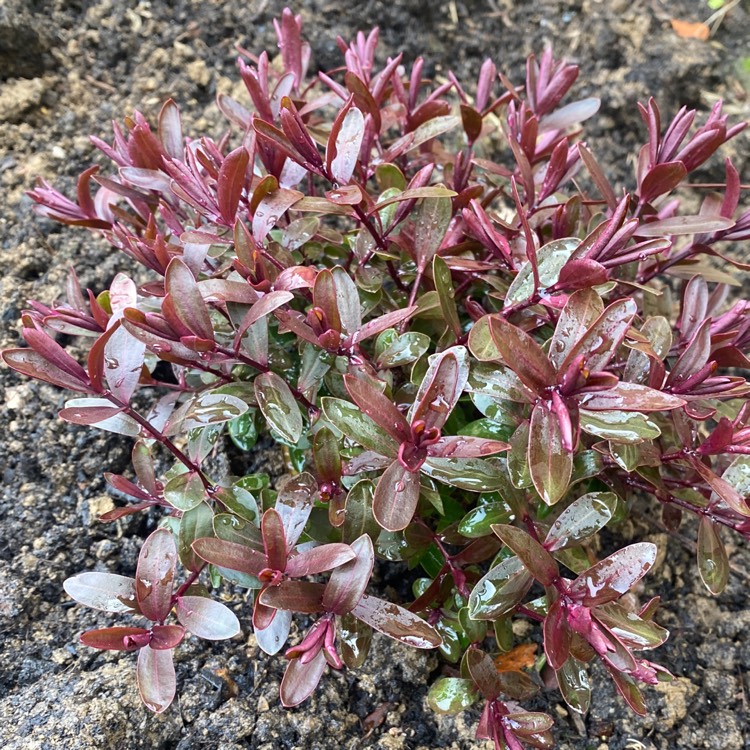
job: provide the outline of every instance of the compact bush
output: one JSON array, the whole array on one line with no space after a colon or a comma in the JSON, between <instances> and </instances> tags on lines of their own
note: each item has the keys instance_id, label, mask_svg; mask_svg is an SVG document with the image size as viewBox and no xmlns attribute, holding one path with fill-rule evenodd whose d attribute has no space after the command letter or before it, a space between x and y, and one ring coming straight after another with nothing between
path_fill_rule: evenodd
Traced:
<instances>
[{"instance_id":1,"label":"compact bush","mask_svg":"<svg viewBox=\"0 0 750 750\"><path fill-rule=\"evenodd\" d=\"M133 438L133 476L105 475L121 505L100 520L145 512L159 525L143 544L134 578L84 571L65 582L66 593L84 605L124 615L123 625L85 632L81 642L98 649L138 650L137 683L146 706L164 712L176 694L172 653L187 633L210 639L232 638L242 626L225 601L236 588L253 590L252 627L260 647L271 655L287 648L281 702L292 707L309 697L326 669L358 668L366 658L374 630L415 648L438 649L446 662L428 697L435 710L450 712L484 701L477 737L492 739L497 748L552 747L552 718L518 705L555 681L571 710L585 713L591 697L586 665L598 658L629 705L645 712L640 686L671 677L640 653L663 644L669 633L654 620L658 599L639 604L633 589L655 563L658 548L648 541L615 546L618 527L637 502L671 531L687 516L697 518L697 571L712 594L720 594L729 577L722 527L750 537L750 384L736 372L750 367L750 302L729 302L730 274L732 244L750 238L750 212L737 209L742 188L737 170L726 160L724 185L691 184L688 177L745 125L729 125L718 104L699 127L685 108L665 127L654 100L639 108L648 134L629 189L617 188L579 135L578 124L597 112L596 98L563 103L579 72L547 51L528 61L522 86L485 61L475 85L425 79L422 58L407 68L401 55L376 63L377 30L341 46L343 67L311 76L300 20L287 10L276 26L280 57L242 55L239 67L250 101L217 100L233 128L217 141L183 136L178 106L168 100L154 129L140 112L114 127L114 141L91 140L116 168L83 172L74 202L43 181L30 193L42 216L95 231L148 272L119 273L106 291L84 293L71 272L64 304L32 303L22 320L28 347L4 351L4 360L19 372L76 392L59 416ZM282 450L289 475L272 488L267 475L217 476L211 458L228 436L242 452L273 442ZM366 592L376 558L412 571L413 600L392 603ZM513 620L536 621L544 648L536 660L528 643L514 647ZM81 365L54 338L73 335L89 357ZM300 643L286 644L294 614L309 628Z\"/></svg>"}]
</instances>

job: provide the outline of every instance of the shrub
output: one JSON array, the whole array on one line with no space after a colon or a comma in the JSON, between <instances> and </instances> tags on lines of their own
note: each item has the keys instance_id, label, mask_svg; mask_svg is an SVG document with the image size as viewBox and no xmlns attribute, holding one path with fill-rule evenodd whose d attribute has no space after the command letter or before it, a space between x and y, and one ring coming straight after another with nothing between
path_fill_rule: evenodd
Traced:
<instances>
[{"instance_id":1,"label":"shrub","mask_svg":"<svg viewBox=\"0 0 750 750\"><path fill-rule=\"evenodd\" d=\"M598 533L608 527L607 545L637 500L674 531L685 515L697 517L698 572L711 593L721 593L729 574L721 527L750 536L750 384L735 371L750 367L750 302L727 302L732 276L709 258L749 268L723 253L750 235L750 211L739 212L740 178L728 159L723 185L690 184L687 178L745 125L729 126L719 103L699 128L685 108L664 128L655 101L639 107L649 138L637 154L635 181L619 189L579 136L578 124L597 112L596 98L562 104L579 71L546 52L528 60L524 85L518 87L485 60L475 86L426 80L422 58L406 70L401 55L376 64L377 30L340 45L345 66L312 76L299 18L286 10L276 27L281 55L241 56L239 67L252 107L219 95L218 105L234 128L218 140L184 137L176 103L164 104L155 130L138 111L115 128L113 143L91 139L116 168L105 176L92 166L79 177L76 202L42 181L30 194L41 216L93 230L149 272L138 280L119 272L106 291L84 293L71 272L64 304L31 303L22 320L27 347L4 351L4 360L19 372L76 392L59 416L133 438L133 476L105 475L122 505L101 517L106 522L145 512L159 525L143 544L134 578L90 571L66 580L65 589L78 602L140 623L85 632L80 640L95 649L138 650L137 678L143 701L155 712L165 711L176 693L172 652L188 632L206 639L231 638L241 630L234 612L211 596L226 582L253 592L252 624L260 647L272 655L285 647L294 612L311 625L302 641L287 648L281 702L293 707L311 695L325 670L362 665L375 630L415 648L438 648L447 662L428 699L438 711L459 711L479 699L485 702L477 734L501 748L551 747L551 718L518 705L555 680L570 709L584 713L591 699L586 664L598 658L631 708L645 712L640 687L671 676L639 653L660 646L669 634L654 621L658 598L640 606L631 591L656 562L656 545L637 541L602 554ZM227 435L245 453L262 437L281 446L289 475L272 489L266 475L218 476L210 459ZM413 570L413 601L396 604L366 593L376 558ZM542 624L543 654L515 669L513 622L518 617ZM89 354L84 367L55 341L56 334L74 335ZM697 214L682 209L694 195L703 195Z\"/></svg>"}]
</instances>

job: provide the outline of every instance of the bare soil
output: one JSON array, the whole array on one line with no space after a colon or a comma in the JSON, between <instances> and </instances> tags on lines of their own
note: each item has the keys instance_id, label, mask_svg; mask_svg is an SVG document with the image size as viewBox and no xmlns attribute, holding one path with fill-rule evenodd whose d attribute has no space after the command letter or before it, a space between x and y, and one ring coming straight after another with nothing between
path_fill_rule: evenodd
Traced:
<instances>
[{"instance_id":1,"label":"bare soil","mask_svg":"<svg viewBox=\"0 0 750 750\"><path fill-rule=\"evenodd\" d=\"M144 518L130 519L113 528L95 521L110 504L101 473L127 467L130 447L121 439L66 425L55 417L65 397L54 387L22 379L4 368L0 372L0 653L0 745L8 750L87 750L91 748L190 750L380 748L384 750L481 747L473 738L476 711L454 718L435 717L424 704L429 680L441 670L437 656L408 651L379 638L363 670L327 675L313 698L296 710L284 711L278 704L278 687L284 663L259 651L251 634L217 646L191 638L177 656L179 700L164 716L154 717L140 705L135 688L133 656L90 651L76 642L80 631L108 620L70 604L60 585L67 576L93 567L132 575L140 540L150 531ZM110 119L121 119L136 107L154 119L163 100L171 96L180 104L187 132L219 135L225 126L213 102L217 92L237 90L234 44L253 50L276 49L272 22L283 4L267 0L0 0L0 243L3 265L0 281L0 346L19 343L17 320L29 297L49 301L61 296L68 267L74 264L84 285L101 290L129 263L94 237L35 218L24 192L41 175L71 194L76 174L98 159L86 135L110 136ZM548 45L581 65L578 93L603 97L588 143L623 183L630 181L637 145L644 136L635 103L655 95L665 116L684 104L706 110L721 95L737 118L749 115L747 94L737 62L748 53L748 3L736 6L710 41L683 39L674 34L669 18L702 21L711 13L699 0L455 1L304 0L298 5L320 69L339 63L335 39L379 24L383 56L403 50L407 61L424 54L430 74L474 78L485 56L491 56L512 80L521 81L525 56ZM665 553L660 566L646 581L642 596L661 595L665 603L658 618L674 634L657 658L678 676L675 682L647 692L652 714L641 720L628 711L605 676L597 673L592 709L585 720L574 721L553 691L536 704L556 715L559 746L568 750L710 749L737 750L750 747L746 718L750 650L747 588L750 554L743 543L729 547L734 573L724 595L712 599L696 578L688 525L683 539L652 533ZM731 145L736 165L748 181L748 138ZM247 623L249 606L235 601L236 613ZM722 178L719 160L705 178Z\"/></svg>"}]
</instances>

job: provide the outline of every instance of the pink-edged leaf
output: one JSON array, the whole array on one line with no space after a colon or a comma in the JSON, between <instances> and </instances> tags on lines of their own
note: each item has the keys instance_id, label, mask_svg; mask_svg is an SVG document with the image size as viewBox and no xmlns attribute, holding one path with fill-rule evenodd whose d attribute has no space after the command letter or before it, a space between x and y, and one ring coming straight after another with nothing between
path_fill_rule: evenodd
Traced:
<instances>
[{"instance_id":1,"label":"pink-edged leaf","mask_svg":"<svg viewBox=\"0 0 750 750\"><path fill-rule=\"evenodd\" d=\"M275 655L282 649L288 638L291 626L292 618L292 612L288 610L273 610L275 614L270 623L263 628L255 628L255 635L258 645L264 653L271 655ZM263 606L256 603L256 607Z\"/></svg>"},{"instance_id":2,"label":"pink-edged leaf","mask_svg":"<svg viewBox=\"0 0 750 750\"><path fill-rule=\"evenodd\" d=\"M536 394L542 393L544 389L555 382L555 371L548 357L534 339L524 331L510 323L501 316L491 316L488 320L492 339L500 352L506 365L516 373L522 382Z\"/></svg>"},{"instance_id":3,"label":"pink-edged leaf","mask_svg":"<svg viewBox=\"0 0 750 750\"><path fill-rule=\"evenodd\" d=\"M729 574L729 564L726 550L719 533L719 526L706 516L702 516L699 525L697 547L697 560L699 573L702 581L711 594L718 595L722 593L726 586Z\"/></svg>"},{"instance_id":4,"label":"pink-edged leaf","mask_svg":"<svg viewBox=\"0 0 750 750\"><path fill-rule=\"evenodd\" d=\"M326 163L333 179L341 185L346 185L351 178L356 166L365 130L365 121L361 111L353 106L353 96L347 103L334 120L326 148Z\"/></svg>"},{"instance_id":5,"label":"pink-edged leaf","mask_svg":"<svg viewBox=\"0 0 750 750\"><path fill-rule=\"evenodd\" d=\"M449 198L424 198L416 212L414 236L414 249L418 270L423 272L432 261L442 243L449 226L452 216L452 204Z\"/></svg>"},{"instance_id":6,"label":"pink-edged leaf","mask_svg":"<svg viewBox=\"0 0 750 750\"><path fill-rule=\"evenodd\" d=\"M183 326L194 335L209 341L213 341L214 335L208 309L204 301L192 272L181 258L173 258L168 265L165 278L165 288L168 294L163 303L163 312L169 320L169 312L173 312L176 317Z\"/></svg>"},{"instance_id":7,"label":"pink-edged leaf","mask_svg":"<svg viewBox=\"0 0 750 750\"><path fill-rule=\"evenodd\" d=\"M429 366L416 395L414 403L408 412L407 419L412 425L418 420L424 420L424 429L429 430L434 428L441 429L446 422L467 384L469 373L469 359L467 349L462 346L455 346L431 357Z\"/></svg>"},{"instance_id":8,"label":"pink-edged leaf","mask_svg":"<svg viewBox=\"0 0 750 750\"><path fill-rule=\"evenodd\" d=\"M410 429L409 424L404 416L390 399L364 379L348 374L344 376L346 389L361 411L369 417L387 432L395 440L400 443L410 439Z\"/></svg>"},{"instance_id":9,"label":"pink-edged leaf","mask_svg":"<svg viewBox=\"0 0 750 750\"><path fill-rule=\"evenodd\" d=\"M403 309L390 312L369 321L361 326L359 330L352 333L346 341L346 345L351 346L355 341L360 342L380 333L383 331L396 326L413 315L418 310L418 306L414 305Z\"/></svg>"},{"instance_id":10,"label":"pink-edged leaf","mask_svg":"<svg viewBox=\"0 0 750 750\"><path fill-rule=\"evenodd\" d=\"M640 225L634 234L640 237L657 237L675 235L686 235L711 233L732 228L735 223L732 219L728 219L716 216L692 215L694 216L675 216Z\"/></svg>"},{"instance_id":11,"label":"pink-edged leaf","mask_svg":"<svg viewBox=\"0 0 750 750\"><path fill-rule=\"evenodd\" d=\"M434 457L479 458L496 454L508 450L511 445L501 441L476 437L460 436L441 437L435 444L428 447L428 454Z\"/></svg>"},{"instance_id":12,"label":"pink-edged leaf","mask_svg":"<svg viewBox=\"0 0 750 750\"><path fill-rule=\"evenodd\" d=\"M367 534L363 534L351 544L350 549L355 554L355 558L338 567L333 571L325 588L323 599L323 604L326 611L341 615L345 614L353 610L362 597L370 578L374 561L374 553L372 541Z\"/></svg>"},{"instance_id":13,"label":"pink-edged leaf","mask_svg":"<svg viewBox=\"0 0 750 750\"><path fill-rule=\"evenodd\" d=\"M217 182L217 199L221 217L228 226L233 226L236 218L237 210L246 179L249 160L249 154L245 146L241 146L229 153L224 160L219 171Z\"/></svg>"},{"instance_id":14,"label":"pink-edged leaf","mask_svg":"<svg viewBox=\"0 0 750 750\"><path fill-rule=\"evenodd\" d=\"M284 571L286 567L287 557L287 549L283 522L279 514L275 509L271 508L264 513L261 522L261 530L263 538L267 562L267 567L273 570L280 571Z\"/></svg>"},{"instance_id":15,"label":"pink-edged leaf","mask_svg":"<svg viewBox=\"0 0 750 750\"><path fill-rule=\"evenodd\" d=\"M85 572L67 579L63 582L63 588L68 595L80 604L102 611L118 613L131 612L137 608L136 600L135 579L115 574L100 572Z\"/></svg>"},{"instance_id":16,"label":"pink-edged leaf","mask_svg":"<svg viewBox=\"0 0 750 750\"><path fill-rule=\"evenodd\" d=\"M146 629L138 627L111 627L107 628L87 631L81 634L80 639L81 643L92 648L103 650L130 651L136 650L140 647L135 643L125 643L125 638L129 636L138 636L146 640L150 632Z\"/></svg>"},{"instance_id":17,"label":"pink-edged leaf","mask_svg":"<svg viewBox=\"0 0 750 750\"><path fill-rule=\"evenodd\" d=\"M146 646L139 651L136 674L139 691L142 699L147 708L158 714L164 712L173 701L176 691L176 679L172 650L157 650Z\"/></svg>"},{"instance_id":18,"label":"pink-edged leaf","mask_svg":"<svg viewBox=\"0 0 750 750\"><path fill-rule=\"evenodd\" d=\"M270 230L274 228L285 212L302 198L303 194L297 191L284 188L279 189L269 193L262 198L254 213L252 223L252 235L257 243L263 243Z\"/></svg>"},{"instance_id":19,"label":"pink-edged leaf","mask_svg":"<svg viewBox=\"0 0 750 750\"><path fill-rule=\"evenodd\" d=\"M67 400L65 408L59 412L59 416L66 421L81 425L91 425L114 433L132 437L138 436L141 431L141 426L134 418L126 414L122 413L122 409L112 406L110 402L104 399L85 397Z\"/></svg>"},{"instance_id":20,"label":"pink-edged leaf","mask_svg":"<svg viewBox=\"0 0 750 750\"><path fill-rule=\"evenodd\" d=\"M108 338L104 346L103 359L103 373L108 387L112 394L124 403L128 403L139 382L143 365L145 350L145 344L137 339L128 331L118 323L116 328Z\"/></svg>"},{"instance_id":21,"label":"pink-edged leaf","mask_svg":"<svg viewBox=\"0 0 750 750\"><path fill-rule=\"evenodd\" d=\"M559 670L567 660L570 652L571 632L567 622L566 613L559 598L551 606L544 621L544 648L548 663L554 670Z\"/></svg>"},{"instance_id":22,"label":"pink-edged leaf","mask_svg":"<svg viewBox=\"0 0 750 750\"><path fill-rule=\"evenodd\" d=\"M657 549L654 544L645 542L630 545L617 551L584 572L570 584L569 593L573 600L587 607L597 606L616 600L631 589L652 567L656 559Z\"/></svg>"},{"instance_id":23,"label":"pink-edged leaf","mask_svg":"<svg viewBox=\"0 0 750 750\"><path fill-rule=\"evenodd\" d=\"M165 152L171 157L175 159L182 159L184 150L183 135L179 108L172 99L168 99L163 105L159 115L158 124L158 133Z\"/></svg>"},{"instance_id":24,"label":"pink-edged leaf","mask_svg":"<svg viewBox=\"0 0 750 750\"><path fill-rule=\"evenodd\" d=\"M612 678L618 691L633 711L640 716L646 716L648 712L646 706L643 696L639 688L631 677L611 667L609 671Z\"/></svg>"},{"instance_id":25,"label":"pink-edged leaf","mask_svg":"<svg viewBox=\"0 0 750 750\"><path fill-rule=\"evenodd\" d=\"M740 494L735 487L724 478L719 476L699 459L693 456L689 459L692 466L701 477L711 488L716 495L733 510L744 517L750 517L750 504L747 498ZM726 473L731 472L731 465Z\"/></svg>"},{"instance_id":26,"label":"pink-edged leaf","mask_svg":"<svg viewBox=\"0 0 750 750\"><path fill-rule=\"evenodd\" d=\"M606 267L594 260L587 258L569 260L561 270L557 281L554 286L556 290L586 290L590 288L607 282L609 278L609 272Z\"/></svg>"},{"instance_id":27,"label":"pink-edged leaf","mask_svg":"<svg viewBox=\"0 0 750 750\"><path fill-rule=\"evenodd\" d=\"M271 291L255 302L243 318L238 328L234 341L235 350L239 347L242 338L248 329L256 322L293 299L294 295L288 291Z\"/></svg>"},{"instance_id":28,"label":"pink-edged leaf","mask_svg":"<svg viewBox=\"0 0 750 750\"><path fill-rule=\"evenodd\" d=\"M176 614L179 621L188 631L197 636L209 640L222 640L231 638L240 633L240 624L234 613L225 605L210 598L198 596L183 596L178 598L176 606Z\"/></svg>"},{"instance_id":29,"label":"pink-edged leaf","mask_svg":"<svg viewBox=\"0 0 750 750\"><path fill-rule=\"evenodd\" d=\"M174 538L171 532L163 527L153 532L146 540L141 549L136 570L135 590L139 609L146 618L155 622L161 622L167 617L172 605L171 599L177 558L177 550Z\"/></svg>"},{"instance_id":30,"label":"pink-edged leaf","mask_svg":"<svg viewBox=\"0 0 750 750\"><path fill-rule=\"evenodd\" d=\"M558 319L549 349L549 358L553 365L559 368L567 356L583 335L593 323L604 311L604 305L600 296L592 289L582 289L570 295Z\"/></svg>"},{"instance_id":31,"label":"pink-edged leaf","mask_svg":"<svg viewBox=\"0 0 750 750\"><path fill-rule=\"evenodd\" d=\"M321 583L314 583L302 581L284 580L280 585L267 588L261 592L259 601L263 605L277 609L306 614L313 614L326 611L323 601L325 585Z\"/></svg>"},{"instance_id":32,"label":"pink-edged leaf","mask_svg":"<svg viewBox=\"0 0 750 750\"><path fill-rule=\"evenodd\" d=\"M179 625L153 625L151 632L151 640L149 644L152 649L161 650L166 650L175 648L183 639L185 635L185 628Z\"/></svg>"},{"instance_id":33,"label":"pink-edged leaf","mask_svg":"<svg viewBox=\"0 0 750 750\"><path fill-rule=\"evenodd\" d=\"M276 373L270 371L258 375L253 382L256 399L263 415L271 427L290 443L295 444L299 441L302 434L303 424L303 418L298 405L287 383Z\"/></svg>"},{"instance_id":34,"label":"pink-edged leaf","mask_svg":"<svg viewBox=\"0 0 750 750\"><path fill-rule=\"evenodd\" d=\"M282 520L285 533L287 549L291 550L296 544L307 522L313 507L314 497L317 490L317 485L313 477L307 471L287 479L279 486L275 509Z\"/></svg>"},{"instance_id":35,"label":"pink-edged leaf","mask_svg":"<svg viewBox=\"0 0 750 750\"><path fill-rule=\"evenodd\" d=\"M560 424L548 401L539 401L534 407L530 422L527 458L531 478L535 488L546 504L552 505L562 498L567 491L572 473L573 461L573 454L565 448Z\"/></svg>"},{"instance_id":36,"label":"pink-edged leaf","mask_svg":"<svg viewBox=\"0 0 750 750\"><path fill-rule=\"evenodd\" d=\"M265 554L241 544L212 537L202 537L194 541L192 545L193 551L202 559L211 564L257 577L261 570L268 567Z\"/></svg>"},{"instance_id":37,"label":"pink-edged leaf","mask_svg":"<svg viewBox=\"0 0 750 750\"><path fill-rule=\"evenodd\" d=\"M359 205L363 199L363 190L356 184L352 184L330 190L325 192L325 198L333 204L337 206L342 206Z\"/></svg>"},{"instance_id":38,"label":"pink-edged leaf","mask_svg":"<svg viewBox=\"0 0 750 750\"><path fill-rule=\"evenodd\" d=\"M676 362L669 375L669 384L678 385L687 380L701 369L708 362L711 351L711 318L704 319L693 335L688 345Z\"/></svg>"},{"instance_id":39,"label":"pink-edged leaf","mask_svg":"<svg viewBox=\"0 0 750 750\"><path fill-rule=\"evenodd\" d=\"M340 543L331 543L306 550L290 558L287 563L286 570L287 575L294 578L300 578L334 569L355 558L356 554L349 545Z\"/></svg>"},{"instance_id":40,"label":"pink-edged leaf","mask_svg":"<svg viewBox=\"0 0 750 750\"><path fill-rule=\"evenodd\" d=\"M411 521L418 503L420 490L419 473L409 471L398 461L394 461L381 476L377 484L373 500L373 515L380 526L389 531L400 531L407 527Z\"/></svg>"},{"instance_id":41,"label":"pink-edged leaf","mask_svg":"<svg viewBox=\"0 0 750 750\"><path fill-rule=\"evenodd\" d=\"M282 705L288 708L296 706L303 702L313 693L321 678L327 664L323 650L320 650L312 660L302 665L299 658L290 660L280 686L280 698Z\"/></svg>"},{"instance_id":42,"label":"pink-edged leaf","mask_svg":"<svg viewBox=\"0 0 750 750\"><path fill-rule=\"evenodd\" d=\"M646 412L671 410L684 406L686 402L677 396L634 383L621 382L611 388L603 391L581 394L578 400L581 407L592 411L607 410L632 411Z\"/></svg>"},{"instance_id":43,"label":"pink-edged leaf","mask_svg":"<svg viewBox=\"0 0 750 750\"><path fill-rule=\"evenodd\" d=\"M435 629L417 615L395 604L365 594L351 610L352 614L379 632L406 645L416 648L425 649L437 648L442 642L440 635Z\"/></svg>"},{"instance_id":44,"label":"pink-edged leaf","mask_svg":"<svg viewBox=\"0 0 750 750\"><path fill-rule=\"evenodd\" d=\"M585 368L591 372L598 372L604 370L614 356L618 347L624 338L637 311L635 300L628 298L619 300L608 306L572 348L560 366L559 371L562 377L570 365L581 355Z\"/></svg>"},{"instance_id":45,"label":"pink-edged leaf","mask_svg":"<svg viewBox=\"0 0 750 750\"><path fill-rule=\"evenodd\" d=\"M559 576L559 570L556 562L543 546L524 530L507 524L493 524L491 528L495 535L515 553L532 575L545 586L551 585Z\"/></svg>"},{"instance_id":46,"label":"pink-edged leaf","mask_svg":"<svg viewBox=\"0 0 750 750\"><path fill-rule=\"evenodd\" d=\"M52 359L48 357L48 352L41 353L32 349L17 348L19 349L9 349L2 352L2 358L12 369L37 379L79 392L93 393L88 375L81 366L66 354L77 367L73 369L72 364L64 369L54 363L59 357Z\"/></svg>"}]
</instances>

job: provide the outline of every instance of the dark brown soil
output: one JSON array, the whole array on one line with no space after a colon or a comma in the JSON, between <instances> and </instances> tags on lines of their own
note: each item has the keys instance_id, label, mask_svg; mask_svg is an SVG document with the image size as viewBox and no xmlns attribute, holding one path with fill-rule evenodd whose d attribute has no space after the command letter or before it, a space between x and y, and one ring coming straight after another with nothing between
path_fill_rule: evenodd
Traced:
<instances>
[{"instance_id":1,"label":"dark brown soil","mask_svg":"<svg viewBox=\"0 0 750 750\"><path fill-rule=\"evenodd\" d=\"M429 676L441 669L436 657L405 650L378 638L369 661L360 672L327 675L313 698L296 711L281 710L277 698L283 660L262 655L251 634L217 646L191 639L178 655L179 700L164 716L154 717L140 705L134 685L133 656L93 652L77 644L78 632L108 620L71 604L61 590L64 577L89 568L132 574L140 540L148 530L141 518L106 527L94 520L110 502L100 473L125 469L130 450L123 440L62 424L55 416L65 397L52 386L22 380L6 369L0 370L0 469L3 479L0 513L0 746L12 750L114 748L125 750L381 748L385 750L480 747L473 737L477 712L439 719L425 707ZM127 262L91 236L34 218L24 192L40 174L70 192L76 175L97 158L86 134L109 137L111 119L120 119L136 107L153 119L165 97L179 101L187 131L220 135L224 124L213 103L216 93L236 87L234 43L256 50L276 48L272 20L283 4L263 0L0 0L0 243L4 268L0 280L0 346L17 344L17 320L29 297L49 301L61 295L68 266L76 265L83 284L101 290ZM548 44L582 66L577 92L604 100L588 141L621 181L628 181L643 131L635 104L654 94L666 115L684 104L705 109L722 95L736 117L748 116L748 100L735 66L748 52L748 6L737 5L710 42L680 39L668 19L703 20L711 13L699 0L578 0L574 2L493 0L337 2L306 0L299 5L318 67L337 65L336 34L349 39L357 29L381 25L382 55L404 50L407 61L424 54L431 73L474 77L484 56L492 56L513 80L521 81L525 55ZM698 581L687 545L654 532L666 555L641 594L663 596L660 621L674 633L657 658L675 673L677 681L647 692L653 714L641 721L626 709L605 677L598 673L591 712L585 721L573 721L554 692L538 702L556 716L559 747L579 750L698 749L737 750L750 747L745 715L750 665L750 608L746 595L750 556L744 543L729 547L735 573L722 597L711 598ZM749 178L747 137L730 147L747 182ZM250 609L240 601L235 610L246 623ZM380 708L383 720L376 726L366 717Z\"/></svg>"}]
</instances>

